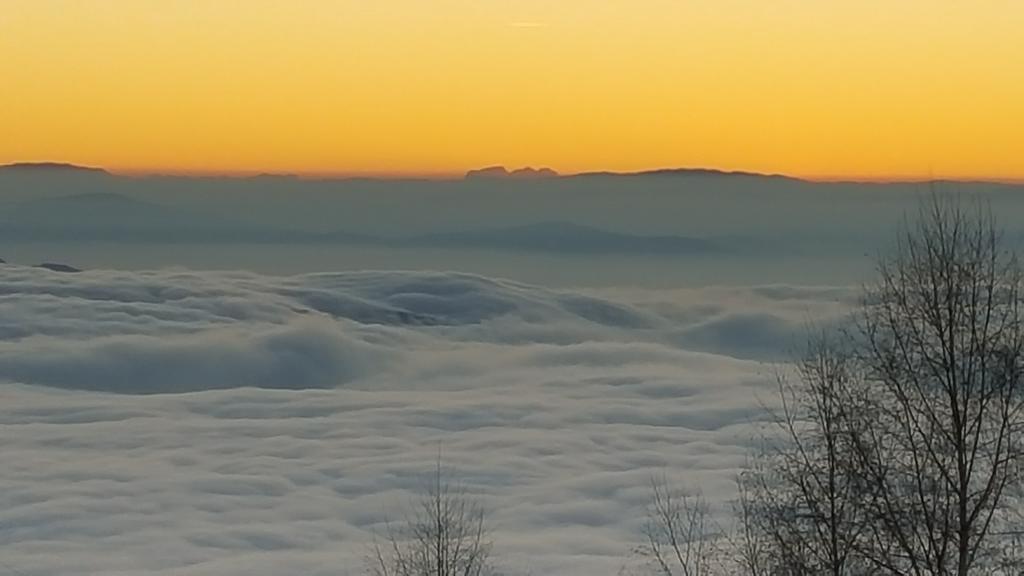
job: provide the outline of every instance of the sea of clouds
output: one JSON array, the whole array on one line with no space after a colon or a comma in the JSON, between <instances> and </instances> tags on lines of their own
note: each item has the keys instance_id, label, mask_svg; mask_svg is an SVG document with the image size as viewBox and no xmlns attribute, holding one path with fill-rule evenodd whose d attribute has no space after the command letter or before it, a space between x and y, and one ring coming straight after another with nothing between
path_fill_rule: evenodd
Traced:
<instances>
[{"instance_id":1,"label":"sea of clouds","mask_svg":"<svg viewBox=\"0 0 1024 576\"><path fill-rule=\"evenodd\" d=\"M510 574L611 575L636 562L629 554L640 536L652 476L664 474L704 494L723 510L780 367L799 346L807 325L833 322L847 312L857 293L844 287L757 286L666 290L556 290L465 274L417 272L365 272L278 277L235 272L147 271L89 271L71 274L11 265L0 267L0 442L4 458L0 486L0 574L329 575L360 574L365 546L387 518L398 517L439 457L489 510L497 560Z\"/></svg>"}]
</instances>

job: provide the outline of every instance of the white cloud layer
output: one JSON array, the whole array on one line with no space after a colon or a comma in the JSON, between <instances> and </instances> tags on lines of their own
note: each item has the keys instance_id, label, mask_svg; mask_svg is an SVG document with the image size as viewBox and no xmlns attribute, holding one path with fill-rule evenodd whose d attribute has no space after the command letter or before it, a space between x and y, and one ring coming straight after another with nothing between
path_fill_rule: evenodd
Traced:
<instances>
[{"instance_id":1,"label":"white cloud layer","mask_svg":"<svg viewBox=\"0 0 1024 576\"><path fill-rule=\"evenodd\" d=\"M652 475L667 472L703 489L714 502L730 497L732 476L743 463L760 400L770 396L773 363L798 345L804 325L840 317L853 294L847 289L782 286L663 291L557 291L469 275L391 272L273 277L236 273L94 271L70 274L0 265L0 387L4 473L0 478L0 564L23 574L309 575L359 573L363 547L387 514L394 516L431 467L438 452L490 509L498 558L512 572L541 574L613 574L630 559Z\"/></svg>"}]
</instances>

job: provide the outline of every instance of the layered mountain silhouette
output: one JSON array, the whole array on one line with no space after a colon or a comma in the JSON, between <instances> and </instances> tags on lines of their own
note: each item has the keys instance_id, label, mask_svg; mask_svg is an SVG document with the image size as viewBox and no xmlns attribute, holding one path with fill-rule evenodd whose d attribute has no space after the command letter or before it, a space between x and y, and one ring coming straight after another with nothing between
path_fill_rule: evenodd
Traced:
<instances>
[{"instance_id":1,"label":"layered mountain silhouette","mask_svg":"<svg viewBox=\"0 0 1024 576\"><path fill-rule=\"evenodd\" d=\"M930 187L918 183L813 182L782 176L703 169L671 169L632 173L594 173L561 175L542 169L509 170L500 166L469 173L465 179L308 179L289 176L229 177L123 176L98 169L51 163L0 165L0 240L4 242L227 243L298 244L333 246L352 245L392 248L479 249L547 253L695 254L709 251L754 254L823 251L826 246L872 246L878 234L889 231ZM993 183L964 183L956 189L984 194L1007 220L1008 236L1018 238L1024 219L1024 186Z\"/></svg>"}]
</instances>

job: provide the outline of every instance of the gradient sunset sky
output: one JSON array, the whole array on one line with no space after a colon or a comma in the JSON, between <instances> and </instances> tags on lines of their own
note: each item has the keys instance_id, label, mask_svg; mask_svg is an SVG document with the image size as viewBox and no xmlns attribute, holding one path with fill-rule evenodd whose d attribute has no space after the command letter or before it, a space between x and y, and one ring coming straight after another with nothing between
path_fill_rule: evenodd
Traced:
<instances>
[{"instance_id":1,"label":"gradient sunset sky","mask_svg":"<svg viewBox=\"0 0 1024 576\"><path fill-rule=\"evenodd\" d=\"M846 177L885 179L916 177L1024 179L1024 2L1017 0L333 0L1 0L0 19L0 162L64 161L128 172L366 174L447 175L491 164L549 166L563 172L691 167L749 170L817 178Z\"/></svg>"}]
</instances>

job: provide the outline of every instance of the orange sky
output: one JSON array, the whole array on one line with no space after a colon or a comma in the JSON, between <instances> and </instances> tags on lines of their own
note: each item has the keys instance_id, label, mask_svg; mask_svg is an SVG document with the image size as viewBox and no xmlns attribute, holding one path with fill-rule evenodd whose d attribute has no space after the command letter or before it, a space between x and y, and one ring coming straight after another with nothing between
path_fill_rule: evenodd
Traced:
<instances>
[{"instance_id":1,"label":"orange sky","mask_svg":"<svg viewBox=\"0 0 1024 576\"><path fill-rule=\"evenodd\" d=\"M1024 2L1013 0L295 0L1 0L0 15L0 161L67 161L125 171L451 174L490 164L549 166L564 172L688 166L775 172L808 177L896 178L922 176L1024 180Z\"/></svg>"}]
</instances>

